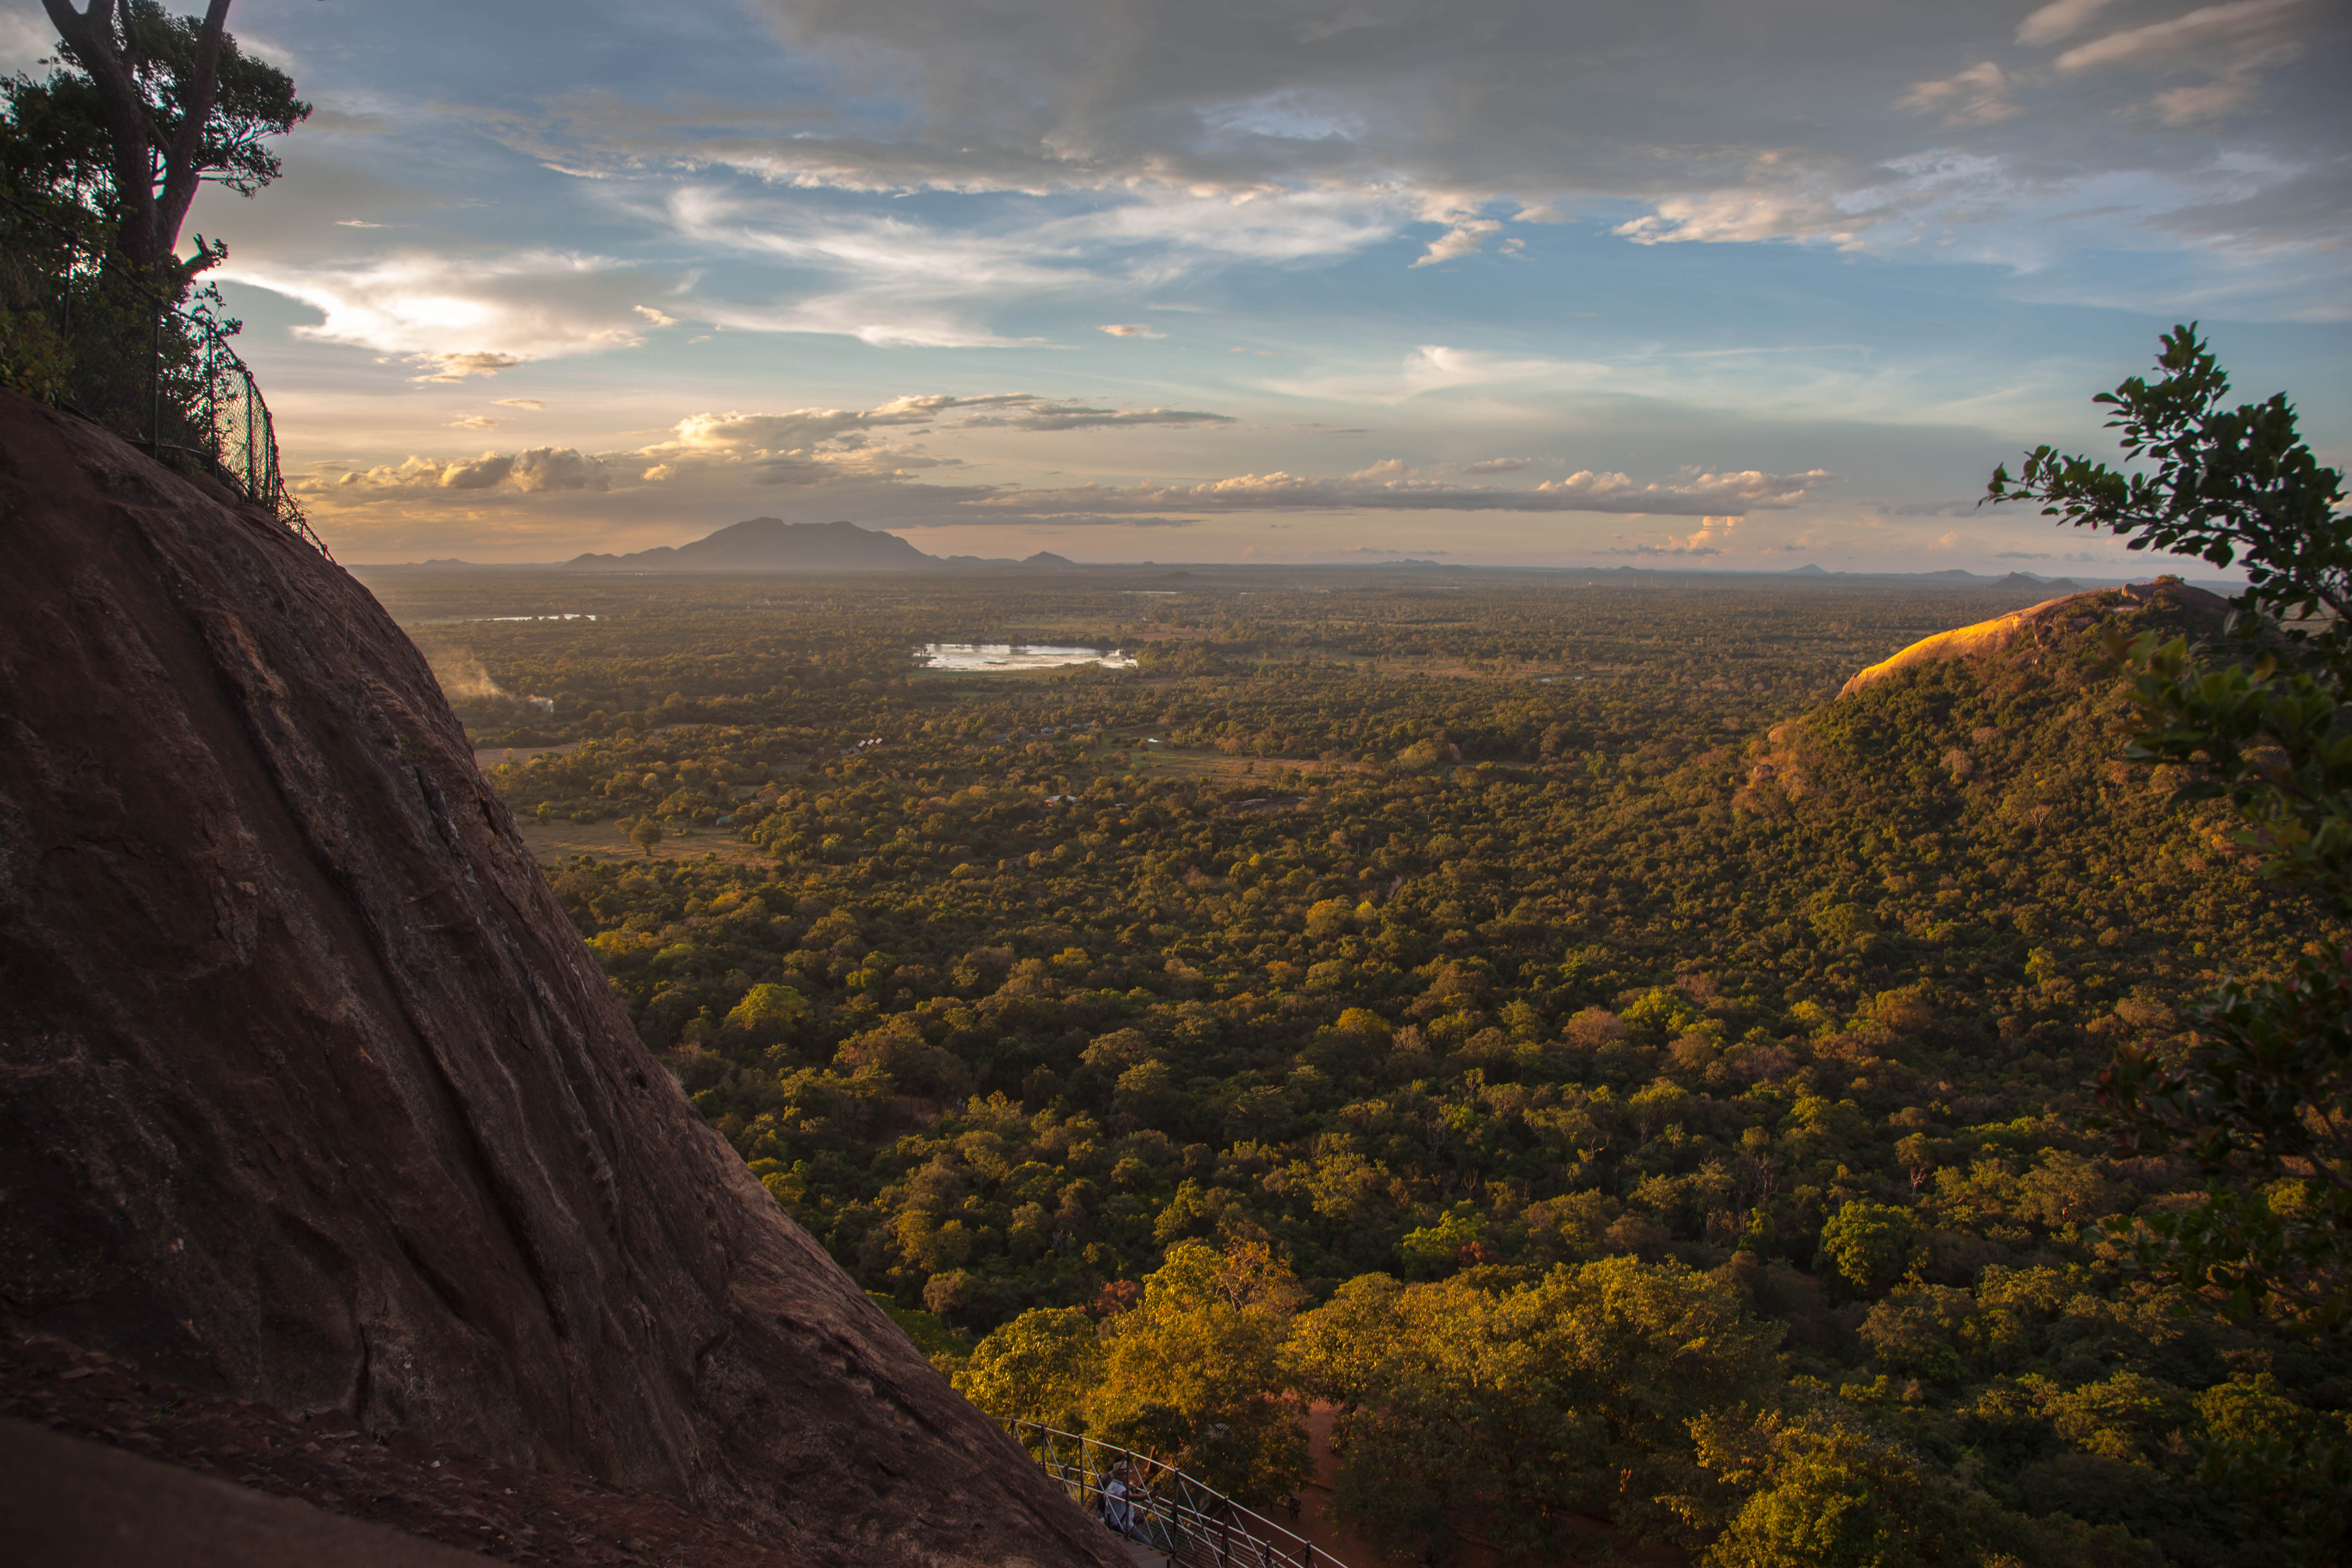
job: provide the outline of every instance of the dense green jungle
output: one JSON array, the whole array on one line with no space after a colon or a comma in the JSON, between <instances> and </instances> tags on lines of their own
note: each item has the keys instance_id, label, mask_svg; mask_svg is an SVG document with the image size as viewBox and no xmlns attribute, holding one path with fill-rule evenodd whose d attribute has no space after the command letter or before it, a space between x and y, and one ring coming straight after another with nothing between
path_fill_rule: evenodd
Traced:
<instances>
[{"instance_id":1,"label":"dense green jungle","mask_svg":"<svg viewBox=\"0 0 2352 1568\"><path fill-rule=\"evenodd\" d=\"M2334 931L2301 896L2254 878L2215 803L2180 799L2177 771L2123 763L2124 689L2098 661L2103 625L2197 633L2190 609L2096 602L2032 649L1910 666L1839 697L1847 678L1918 638L2046 598L2028 584L1392 569L1162 569L826 580L374 569L361 574L433 660L478 748L525 748L488 769L643 1037L772 1194L983 1405L1144 1447L1260 1500L1297 1484L1307 1405L1333 1406L1342 1517L1402 1557L1446 1562L1475 1542L1526 1562L1606 1552L1577 1523L1744 1563L1735 1519L1832 1542L1854 1510L1906 1520L1913 1562L2242 1565L2343 1561L2352 1362L2340 1337L2225 1315L2140 1273L2114 1236L2200 1190L2180 1161L2125 1153L2092 1124L2094 1080L2116 1045L2166 1039L2224 975L2272 973ZM990 640L1125 648L1136 666L999 675L925 668L920 644Z\"/></svg>"}]
</instances>

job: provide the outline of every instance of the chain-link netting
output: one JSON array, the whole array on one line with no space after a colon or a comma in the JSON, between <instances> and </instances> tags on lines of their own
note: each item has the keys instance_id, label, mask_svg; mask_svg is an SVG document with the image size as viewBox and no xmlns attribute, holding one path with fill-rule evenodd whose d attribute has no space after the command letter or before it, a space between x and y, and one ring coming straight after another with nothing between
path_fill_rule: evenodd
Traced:
<instances>
[{"instance_id":1,"label":"chain-link netting","mask_svg":"<svg viewBox=\"0 0 2352 1568\"><path fill-rule=\"evenodd\" d=\"M261 505L332 560L284 482L270 413L248 368L227 342L237 323L222 320L209 291L184 304L163 296L70 225L0 192L0 382L83 416L142 446L161 461L220 480L247 500Z\"/></svg>"}]
</instances>

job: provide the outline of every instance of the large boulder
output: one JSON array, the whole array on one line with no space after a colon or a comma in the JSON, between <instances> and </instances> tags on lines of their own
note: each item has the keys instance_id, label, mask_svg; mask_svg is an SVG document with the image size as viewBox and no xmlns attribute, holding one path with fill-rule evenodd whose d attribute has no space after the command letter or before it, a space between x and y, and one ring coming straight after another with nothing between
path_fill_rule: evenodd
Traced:
<instances>
[{"instance_id":1,"label":"large boulder","mask_svg":"<svg viewBox=\"0 0 2352 1568\"><path fill-rule=\"evenodd\" d=\"M4 393L0 401L0 1318L131 1360L161 1377L299 1412L329 1409L465 1451L674 1494L811 1563L1105 1563L1108 1541L943 1380L744 1169L639 1042L471 756L425 661L365 590L275 520L74 418Z\"/></svg>"}]
</instances>

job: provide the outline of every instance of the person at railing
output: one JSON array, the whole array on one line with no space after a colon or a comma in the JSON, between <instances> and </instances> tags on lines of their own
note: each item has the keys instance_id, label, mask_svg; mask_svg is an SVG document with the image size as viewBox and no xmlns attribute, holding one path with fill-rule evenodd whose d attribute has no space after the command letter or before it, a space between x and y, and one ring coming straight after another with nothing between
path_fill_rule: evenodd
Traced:
<instances>
[{"instance_id":1,"label":"person at railing","mask_svg":"<svg viewBox=\"0 0 2352 1568\"><path fill-rule=\"evenodd\" d=\"M1131 1499L1139 1489L1133 1483L1133 1473L1129 1463L1123 1459L1113 1464L1108 1480L1103 1490L1103 1519L1108 1527L1120 1535L1139 1541L1143 1538L1137 1529L1136 1510Z\"/></svg>"}]
</instances>

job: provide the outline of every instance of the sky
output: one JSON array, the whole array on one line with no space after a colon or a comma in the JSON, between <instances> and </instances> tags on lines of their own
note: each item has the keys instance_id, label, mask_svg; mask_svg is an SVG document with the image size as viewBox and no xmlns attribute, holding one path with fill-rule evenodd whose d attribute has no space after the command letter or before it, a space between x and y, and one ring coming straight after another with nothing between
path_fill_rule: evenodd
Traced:
<instances>
[{"instance_id":1,"label":"sky","mask_svg":"<svg viewBox=\"0 0 2352 1568\"><path fill-rule=\"evenodd\" d=\"M1991 467L2040 442L2110 455L2092 395L2147 368L2163 330L2198 320L2246 396L2288 391L2325 462L2352 461L2352 8L2347 0L1651 0L1642 5L1478 0L236 0L228 25L247 49L284 68L317 111L279 146L286 175L254 200L208 190L187 228L229 245L217 278L269 403L300 501L342 560L527 562L684 542L753 515L888 529L932 553L1111 561L1520 564L2126 574L2147 560L2021 510L1977 507ZM0 0L0 69L34 68L51 39L35 0Z\"/></svg>"}]
</instances>

